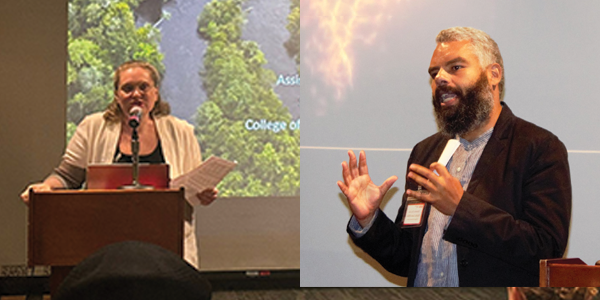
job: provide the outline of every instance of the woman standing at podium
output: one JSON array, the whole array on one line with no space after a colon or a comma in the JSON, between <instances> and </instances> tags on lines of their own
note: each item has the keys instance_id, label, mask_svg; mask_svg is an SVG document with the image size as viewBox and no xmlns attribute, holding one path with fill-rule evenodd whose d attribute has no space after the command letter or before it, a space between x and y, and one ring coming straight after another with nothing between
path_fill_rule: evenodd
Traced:
<instances>
[{"instance_id":1,"label":"woman standing at podium","mask_svg":"<svg viewBox=\"0 0 600 300\"><path fill-rule=\"evenodd\" d=\"M89 164L100 163L131 162L132 149L131 144L133 130L128 124L130 113L141 109L138 128L140 163L168 163L171 178L175 178L190 171L202 162L200 148L194 134L193 126L186 122L170 115L170 106L161 99L159 90L160 82L160 75L155 67L148 63L140 61L129 61L118 67L114 76L114 99L104 112L89 115L79 124L75 133L70 141L59 165L43 182L29 185L21 195L23 202L28 203L29 189L38 192L59 189L80 189L85 179L86 168ZM184 225L184 257L188 262L197 267L198 263L194 221L192 213L192 219ZM196 195L201 204L207 205L216 199L218 191L214 189L208 189Z\"/></svg>"}]
</instances>

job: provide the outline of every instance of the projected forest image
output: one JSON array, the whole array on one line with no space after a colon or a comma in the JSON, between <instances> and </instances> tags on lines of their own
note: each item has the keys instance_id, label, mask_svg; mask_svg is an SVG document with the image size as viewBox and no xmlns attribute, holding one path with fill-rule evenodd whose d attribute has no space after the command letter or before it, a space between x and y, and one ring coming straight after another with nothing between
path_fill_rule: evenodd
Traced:
<instances>
[{"instance_id":1,"label":"projected forest image","mask_svg":"<svg viewBox=\"0 0 600 300\"><path fill-rule=\"evenodd\" d=\"M67 140L72 136L78 123L88 114L104 110L113 99L112 75L116 67L127 60L145 60L156 66L163 76L161 95L171 106L171 114L194 125L204 160L213 155L237 161L239 165L217 186L222 197L299 196L300 84L299 63L300 59L299 0L212 0L69 0L69 16L67 82L68 91L67 116Z\"/></svg>"}]
</instances>

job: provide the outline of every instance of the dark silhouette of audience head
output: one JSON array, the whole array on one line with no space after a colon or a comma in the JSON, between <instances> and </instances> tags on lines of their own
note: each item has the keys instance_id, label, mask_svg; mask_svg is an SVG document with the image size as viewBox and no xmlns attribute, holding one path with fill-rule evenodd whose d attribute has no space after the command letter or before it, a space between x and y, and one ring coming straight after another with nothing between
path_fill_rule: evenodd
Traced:
<instances>
[{"instance_id":1,"label":"dark silhouette of audience head","mask_svg":"<svg viewBox=\"0 0 600 300\"><path fill-rule=\"evenodd\" d=\"M54 299L61 300L67 300L126 299L130 300L141 299L177 299L181 300L192 299L211 299L211 287L209 282L193 267L172 252L152 244L135 241L127 241L106 246L84 260L71 271L60 286Z\"/></svg>"}]
</instances>

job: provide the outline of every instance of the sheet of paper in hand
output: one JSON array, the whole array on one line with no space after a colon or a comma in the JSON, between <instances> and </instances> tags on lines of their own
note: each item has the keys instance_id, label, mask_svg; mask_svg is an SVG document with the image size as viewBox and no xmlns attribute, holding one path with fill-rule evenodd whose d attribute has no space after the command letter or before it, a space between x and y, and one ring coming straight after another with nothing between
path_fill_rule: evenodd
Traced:
<instances>
[{"instance_id":1,"label":"sheet of paper in hand","mask_svg":"<svg viewBox=\"0 0 600 300\"><path fill-rule=\"evenodd\" d=\"M196 196L196 194L201 192L208 188L214 188L237 164L237 162L228 160L215 156L211 156L197 167L191 171L172 180L170 184L171 188L184 188L186 200L192 205L200 204L199 200Z\"/></svg>"}]
</instances>

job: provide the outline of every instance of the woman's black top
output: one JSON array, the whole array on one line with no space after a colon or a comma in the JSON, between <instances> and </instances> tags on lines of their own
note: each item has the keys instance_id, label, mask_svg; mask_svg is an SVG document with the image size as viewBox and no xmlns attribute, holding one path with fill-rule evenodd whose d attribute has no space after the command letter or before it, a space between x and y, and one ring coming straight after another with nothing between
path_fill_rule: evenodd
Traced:
<instances>
[{"instance_id":1,"label":"woman's black top","mask_svg":"<svg viewBox=\"0 0 600 300\"><path fill-rule=\"evenodd\" d=\"M154 164L165 163L164 155L163 154L160 139L157 145L153 152L148 155L139 155L139 163L147 163ZM113 162L118 163L132 163L132 156L121 153L119 146L117 144L117 149L113 158Z\"/></svg>"}]
</instances>

